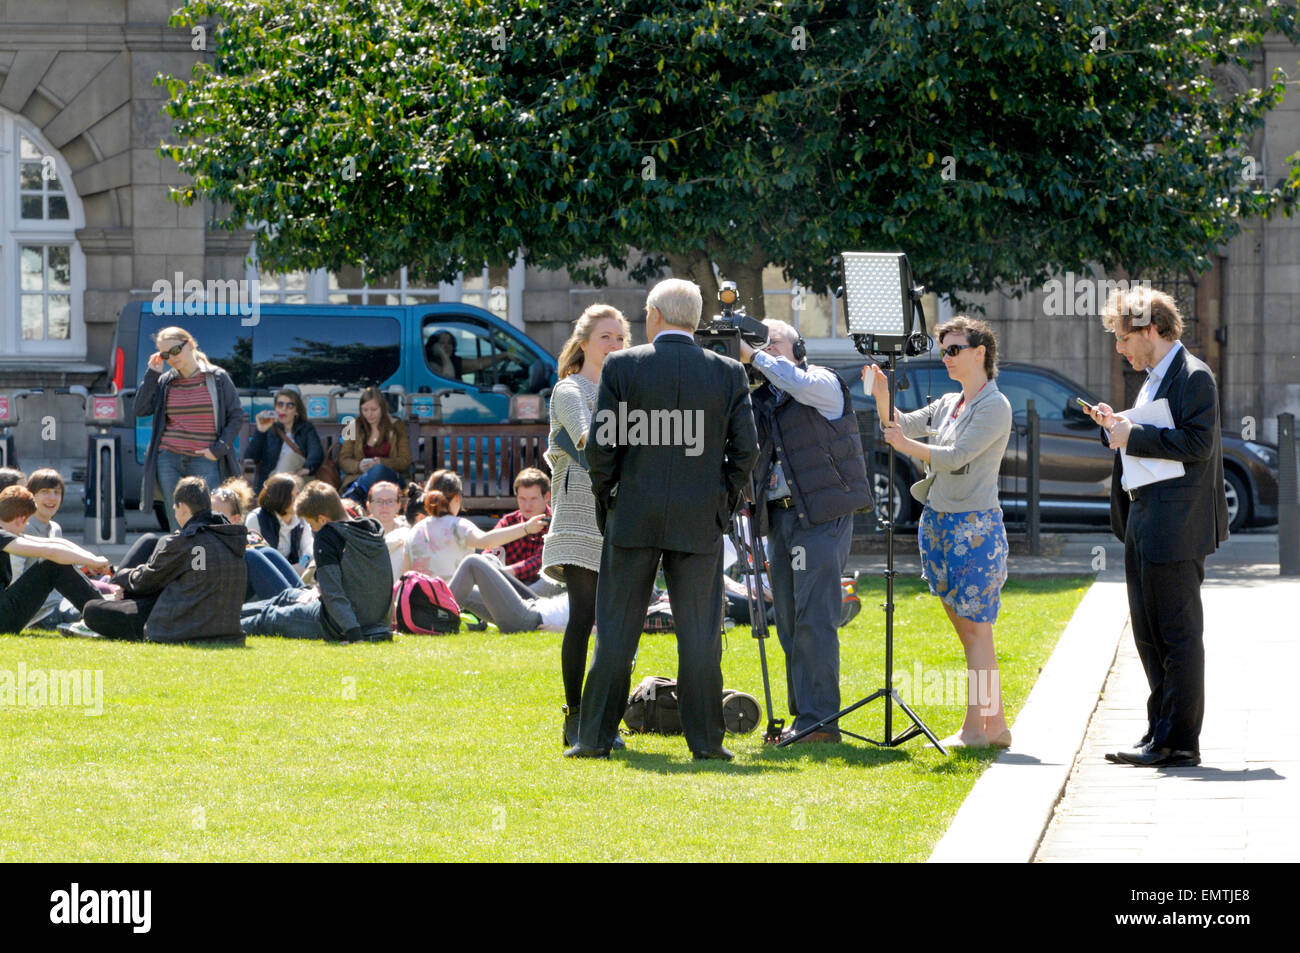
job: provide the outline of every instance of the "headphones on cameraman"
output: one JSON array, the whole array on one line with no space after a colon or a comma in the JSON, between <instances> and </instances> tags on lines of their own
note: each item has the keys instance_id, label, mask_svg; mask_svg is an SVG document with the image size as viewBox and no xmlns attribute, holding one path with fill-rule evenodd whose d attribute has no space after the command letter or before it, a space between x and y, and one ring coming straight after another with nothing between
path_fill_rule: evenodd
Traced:
<instances>
[{"instance_id":1,"label":"headphones on cameraman","mask_svg":"<svg viewBox=\"0 0 1300 953\"><path fill-rule=\"evenodd\" d=\"M802 336L798 336L792 346L792 352L796 364L801 363L805 360L807 353L806 344Z\"/></svg>"}]
</instances>

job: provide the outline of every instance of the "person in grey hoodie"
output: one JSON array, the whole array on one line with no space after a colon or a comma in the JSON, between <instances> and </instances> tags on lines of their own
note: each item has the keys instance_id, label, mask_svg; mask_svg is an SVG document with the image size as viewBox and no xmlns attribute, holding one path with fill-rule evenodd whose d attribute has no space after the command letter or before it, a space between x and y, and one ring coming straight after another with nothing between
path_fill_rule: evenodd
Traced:
<instances>
[{"instance_id":1,"label":"person in grey hoodie","mask_svg":"<svg viewBox=\"0 0 1300 953\"><path fill-rule=\"evenodd\" d=\"M292 638L312 638L343 642L391 640L389 617L393 588L393 572L382 526L376 518L348 519L337 491L327 483L313 480L302 489L295 502L296 513L310 525L315 535L316 589L288 589L273 598L244 604L240 624L245 635L275 635Z\"/></svg>"}]
</instances>

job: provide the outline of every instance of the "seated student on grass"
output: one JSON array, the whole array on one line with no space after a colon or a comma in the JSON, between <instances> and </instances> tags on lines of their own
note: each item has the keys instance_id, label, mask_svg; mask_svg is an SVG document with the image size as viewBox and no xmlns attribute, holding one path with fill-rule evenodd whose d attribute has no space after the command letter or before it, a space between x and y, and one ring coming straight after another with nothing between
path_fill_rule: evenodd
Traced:
<instances>
[{"instance_id":1,"label":"seated student on grass","mask_svg":"<svg viewBox=\"0 0 1300 953\"><path fill-rule=\"evenodd\" d=\"M553 595L539 596L512 575L494 555L471 554L465 557L449 582L449 588L462 609L472 613L484 622L492 622L504 633L539 630L564 632L569 620L569 599L566 591Z\"/></svg>"},{"instance_id":2,"label":"seated student on grass","mask_svg":"<svg viewBox=\"0 0 1300 953\"><path fill-rule=\"evenodd\" d=\"M541 575L546 528L541 533L529 535L503 546L499 554L507 572L530 588L535 595L553 595L563 591L563 586ZM492 528L496 529L525 522L532 517L541 514L549 517L553 514L550 506L551 490L550 478L538 468L526 467L518 473L512 483L519 508L502 516Z\"/></svg>"},{"instance_id":3,"label":"seated student on grass","mask_svg":"<svg viewBox=\"0 0 1300 953\"><path fill-rule=\"evenodd\" d=\"M244 603L272 597L287 588L300 588L302 583L292 564L278 551L268 546L258 532L249 531L245 556L248 582L244 597ZM236 477L224 482L221 487L212 490L210 496L212 511L226 516L231 523L243 524L243 514L253 508L253 491L242 478Z\"/></svg>"},{"instance_id":4,"label":"seated student on grass","mask_svg":"<svg viewBox=\"0 0 1300 953\"><path fill-rule=\"evenodd\" d=\"M239 624L239 611L246 585L244 557L247 529L211 512L208 486L202 477L183 477L177 484L172 496L173 510L180 529L158 540L145 564L120 568L112 581L122 587L124 598L117 600L94 599L84 606L82 624L66 627L73 634L96 633L105 637L133 641L167 642L219 642L244 643Z\"/></svg>"},{"instance_id":5,"label":"seated student on grass","mask_svg":"<svg viewBox=\"0 0 1300 953\"><path fill-rule=\"evenodd\" d=\"M529 535L544 533L550 517L542 513L522 522L484 532L467 519L460 517L462 482L457 474L448 470L440 470L431 475L425 488L424 507L429 517L414 526L407 541L403 571L414 570L449 581L464 558L478 550L501 546Z\"/></svg>"},{"instance_id":6,"label":"seated student on grass","mask_svg":"<svg viewBox=\"0 0 1300 953\"><path fill-rule=\"evenodd\" d=\"M382 528L375 518L348 519L336 490L322 481L310 482L295 500L296 513L310 524L315 535L316 588L300 590L288 589L273 598L244 605L241 622L245 635L275 635L292 638L313 638L333 641L390 640L389 614L393 588L393 575Z\"/></svg>"},{"instance_id":7,"label":"seated student on grass","mask_svg":"<svg viewBox=\"0 0 1300 953\"><path fill-rule=\"evenodd\" d=\"M24 535L45 539L62 537L61 527L54 517L62 506L65 489L64 480L57 470L49 468L35 470L26 481L26 487L33 495L36 505L36 511L28 522ZM80 618L80 613L57 592L52 592L37 611L30 627L53 630L60 624ZM27 561L14 556L14 573L19 576L27 566Z\"/></svg>"},{"instance_id":8,"label":"seated student on grass","mask_svg":"<svg viewBox=\"0 0 1300 953\"><path fill-rule=\"evenodd\" d=\"M63 538L43 539L23 536L29 519L36 513L36 503L31 493L25 487L13 485L0 492L0 590L0 633L17 633L24 629L52 591L57 590L79 610L101 594L74 566L88 566L98 572L107 572L111 568L108 561ZM23 557L30 563L20 575L14 572L11 560L14 556Z\"/></svg>"},{"instance_id":9,"label":"seated student on grass","mask_svg":"<svg viewBox=\"0 0 1300 953\"><path fill-rule=\"evenodd\" d=\"M27 478L25 473L18 469L10 467L0 468L0 491L14 485L25 485Z\"/></svg>"},{"instance_id":10,"label":"seated student on grass","mask_svg":"<svg viewBox=\"0 0 1300 953\"><path fill-rule=\"evenodd\" d=\"M258 506L246 515L245 523L250 531L258 533L272 549L276 550L288 560L300 577L312 558L313 536L310 525L294 512L293 502L302 484L300 478L287 474L275 474L266 481L258 495Z\"/></svg>"},{"instance_id":11,"label":"seated student on grass","mask_svg":"<svg viewBox=\"0 0 1300 953\"><path fill-rule=\"evenodd\" d=\"M410 532L410 527L401 511L403 500L402 492L398 485L385 481L375 483L370 487L366 504L368 515L379 521L383 529L395 579L400 577L402 564L405 556L405 545Z\"/></svg>"}]
</instances>

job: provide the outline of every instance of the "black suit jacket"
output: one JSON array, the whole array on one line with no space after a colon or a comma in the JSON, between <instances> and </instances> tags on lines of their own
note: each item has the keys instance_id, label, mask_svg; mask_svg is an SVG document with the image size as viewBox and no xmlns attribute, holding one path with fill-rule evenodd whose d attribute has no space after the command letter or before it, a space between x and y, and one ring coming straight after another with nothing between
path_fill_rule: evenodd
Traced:
<instances>
[{"instance_id":1,"label":"black suit jacket","mask_svg":"<svg viewBox=\"0 0 1300 953\"><path fill-rule=\"evenodd\" d=\"M1144 525L1143 554L1148 561L1160 563L1201 558L1215 551L1220 543L1228 538L1228 515L1224 485L1217 385L1208 366L1182 347L1175 355L1153 399L1168 398L1174 428L1133 425L1126 447L1130 456L1163 458L1181 461L1186 469L1182 477L1149 485L1141 490L1143 502L1149 506L1149 518ZM1111 524L1116 536L1124 540L1131 502L1121 486L1122 460L1117 450L1113 467L1111 489Z\"/></svg>"},{"instance_id":2,"label":"black suit jacket","mask_svg":"<svg viewBox=\"0 0 1300 953\"><path fill-rule=\"evenodd\" d=\"M657 342L613 353L605 361L586 451L599 522L607 540L626 548L645 547L693 553L712 552L743 492L757 457L757 439L745 370L740 363L699 347L691 338L668 334Z\"/></svg>"}]
</instances>

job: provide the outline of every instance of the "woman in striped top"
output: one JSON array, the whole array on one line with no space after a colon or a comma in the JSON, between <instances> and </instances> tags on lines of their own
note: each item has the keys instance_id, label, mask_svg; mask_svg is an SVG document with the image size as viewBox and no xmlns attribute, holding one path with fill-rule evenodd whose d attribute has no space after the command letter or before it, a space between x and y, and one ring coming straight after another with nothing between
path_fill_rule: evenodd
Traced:
<instances>
[{"instance_id":1,"label":"woman in striped top","mask_svg":"<svg viewBox=\"0 0 1300 953\"><path fill-rule=\"evenodd\" d=\"M234 384L226 372L210 363L191 334L177 326L161 329L153 339L160 350L152 355L135 398L134 411L137 417L153 415L153 429L143 471L141 510L151 510L157 486L161 493L172 530L179 529L172 508L172 493L183 476L201 476L210 488L239 473L239 462L234 450L235 439L246 420Z\"/></svg>"}]
</instances>

